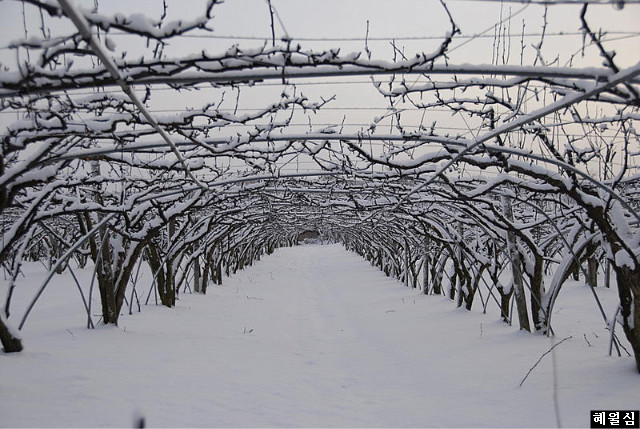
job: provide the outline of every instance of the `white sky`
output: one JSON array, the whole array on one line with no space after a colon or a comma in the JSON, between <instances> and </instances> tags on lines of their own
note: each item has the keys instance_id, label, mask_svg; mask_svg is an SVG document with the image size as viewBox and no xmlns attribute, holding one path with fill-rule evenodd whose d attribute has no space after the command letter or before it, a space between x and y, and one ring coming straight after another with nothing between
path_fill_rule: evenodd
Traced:
<instances>
[{"instance_id":1,"label":"white sky","mask_svg":"<svg viewBox=\"0 0 640 429\"><path fill-rule=\"evenodd\" d=\"M369 37L439 37L449 30L446 13L438 0L396 0L392 2L379 0L272 0L273 4L289 36L295 38L361 38L366 36L367 21L369 21ZM519 13L505 23L513 36L519 36L524 19L527 33L541 32L543 6L481 1L449 0L447 4L464 37L472 36L487 30L486 36L493 36L493 26L511 13ZM215 18L211 22L214 36L245 36L270 38L271 34L267 2L263 0L230 0L214 7ZM640 4L632 4L619 11L608 5L592 5L587 16L593 28L608 31L640 32ZM162 11L161 0L98 0L99 12L107 14L121 13L125 15L140 13L158 19ZM0 46L4 47L11 40L24 36L21 2L4 0L0 5ZM581 6L575 5L551 6L548 16L548 33L580 31L579 11ZM457 62L489 62L492 38L473 40L452 57L459 57ZM168 0L168 12L170 19L187 19L197 17L203 9L203 0ZM243 47L261 43L241 40L198 41L190 38L187 45L175 41L171 44L194 51L203 47L214 52L236 43ZM616 42L614 48L629 50L619 54L621 64L635 64L640 56L640 43L637 36L628 43ZM302 45L317 49L340 46L347 51L363 50L364 41L349 42L341 41L316 42L304 41ZM398 40L397 44L409 53L431 51L439 44L439 40L425 41ZM549 59L568 44L574 45L576 38L551 36L546 41ZM389 41L370 41L369 46L375 55L389 59L391 51ZM29 36L38 35L35 30L39 24L38 15L27 13L26 21L31 29ZM83 0L79 4L92 9L95 0ZM282 26L276 21L277 37L284 36ZM519 37L514 37L514 54L519 43ZM536 43L538 38L529 38L527 44ZM458 45L467 39L461 39L453 45ZM27 12L35 9L27 5Z\"/></svg>"}]
</instances>

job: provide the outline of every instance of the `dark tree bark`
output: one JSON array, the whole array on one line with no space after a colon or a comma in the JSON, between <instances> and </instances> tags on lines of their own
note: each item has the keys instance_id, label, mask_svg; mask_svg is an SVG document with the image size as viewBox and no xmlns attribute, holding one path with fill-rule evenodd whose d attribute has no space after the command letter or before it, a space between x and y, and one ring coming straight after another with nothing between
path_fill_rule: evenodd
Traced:
<instances>
[{"instance_id":1,"label":"dark tree bark","mask_svg":"<svg viewBox=\"0 0 640 429\"><path fill-rule=\"evenodd\" d=\"M542 305L541 305L544 293L544 260L542 256L538 254L535 254L533 272L529 277L531 293L531 312L535 331L543 329L543 326L541 314Z\"/></svg>"},{"instance_id":2,"label":"dark tree bark","mask_svg":"<svg viewBox=\"0 0 640 429\"><path fill-rule=\"evenodd\" d=\"M196 293L200 293L202 289L201 286L201 270L199 256L196 256L193 260L193 280L194 292Z\"/></svg>"},{"instance_id":3,"label":"dark tree bark","mask_svg":"<svg viewBox=\"0 0 640 429\"><path fill-rule=\"evenodd\" d=\"M586 283L592 287L597 287L598 285L597 272L598 274L598 263L597 259L593 256L592 256L587 259L587 276ZM589 253L593 253L593 249L592 251Z\"/></svg>"},{"instance_id":4,"label":"dark tree bark","mask_svg":"<svg viewBox=\"0 0 640 429\"><path fill-rule=\"evenodd\" d=\"M623 330L633 349L637 369L640 373L640 268L636 265L635 270L625 266L619 267L613 265L616 275L620 299Z\"/></svg>"},{"instance_id":5,"label":"dark tree bark","mask_svg":"<svg viewBox=\"0 0 640 429\"><path fill-rule=\"evenodd\" d=\"M500 301L501 317L505 323L510 323L511 319L510 314L510 304L511 298L513 294L513 287L506 293L503 287L499 286L497 287L500 297Z\"/></svg>"},{"instance_id":6,"label":"dark tree bark","mask_svg":"<svg viewBox=\"0 0 640 429\"><path fill-rule=\"evenodd\" d=\"M173 286L173 277L170 269L165 269L165 265L168 267L170 266L170 261L166 261L166 264L163 263L162 257L155 243L151 240L147 245L148 257L148 262L152 272L155 276L155 283L162 305L170 308L175 305L175 290Z\"/></svg>"},{"instance_id":7,"label":"dark tree bark","mask_svg":"<svg viewBox=\"0 0 640 429\"><path fill-rule=\"evenodd\" d=\"M3 352L8 353L19 352L23 350L21 339L13 335L10 330L9 327L5 324L4 315L0 315L0 341L3 347Z\"/></svg>"},{"instance_id":8,"label":"dark tree bark","mask_svg":"<svg viewBox=\"0 0 640 429\"><path fill-rule=\"evenodd\" d=\"M522 274L522 256L517 247L515 233L511 230L507 230L507 249L511 262L513 281L513 290L515 294L517 312L518 312L519 325L521 330L531 331L529 320L523 281ZM513 221L513 214L510 200L506 196L502 196L502 205L503 213L509 221Z\"/></svg>"}]
</instances>

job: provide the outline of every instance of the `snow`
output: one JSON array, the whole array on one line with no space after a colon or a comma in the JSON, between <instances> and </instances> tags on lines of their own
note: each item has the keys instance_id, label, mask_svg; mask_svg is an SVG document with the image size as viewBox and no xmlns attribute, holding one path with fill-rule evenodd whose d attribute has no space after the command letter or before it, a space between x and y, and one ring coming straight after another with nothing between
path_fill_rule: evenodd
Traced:
<instances>
[{"instance_id":1,"label":"snow","mask_svg":"<svg viewBox=\"0 0 640 429\"><path fill-rule=\"evenodd\" d=\"M635 263L631 256L626 250L618 250L620 251L616 252L615 257L616 265L620 267L629 267L627 268L632 269L635 267Z\"/></svg>"},{"instance_id":2,"label":"snow","mask_svg":"<svg viewBox=\"0 0 640 429\"><path fill-rule=\"evenodd\" d=\"M140 314L122 316L120 326L86 330L86 315L76 287L67 274L56 276L23 330L25 351L0 356L0 427L130 427L136 415L144 416L148 426L183 427L556 427L552 392L556 385L561 425L569 427L588 427L589 409L638 409L638 377L632 357L612 358L607 355L609 336L586 287L570 281L562 290L553 316L556 335L553 339L521 332L498 321L498 313L481 314L480 306L472 312L454 308L453 302L440 297L419 295L337 245L310 245L281 249L224 281L224 286L210 286L206 296L182 294L175 308L145 306ZM25 264L26 277L16 288L12 313L19 318L46 273L40 264ZM529 375L521 388L519 383L543 353L567 336L573 337L556 347ZM606 308L612 308L617 298L615 290L597 288ZM75 270L84 288L89 286L92 270ZM137 287L143 298L152 276L147 272ZM94 314L100 301L94 296ZM558 368L554 382L553 362Z\"/></svg>"}]
</instances>

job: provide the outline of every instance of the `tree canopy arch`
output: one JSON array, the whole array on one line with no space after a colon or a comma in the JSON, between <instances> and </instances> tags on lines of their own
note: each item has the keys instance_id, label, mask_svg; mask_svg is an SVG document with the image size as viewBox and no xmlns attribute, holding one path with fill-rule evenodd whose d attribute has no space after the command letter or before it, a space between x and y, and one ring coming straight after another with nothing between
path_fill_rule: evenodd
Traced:
<instances>
[{"instance_id":1,"label":"tree canopy arch","mask_svg":"<svg viewBox=\"0 0 640 429\"><path fill-rule=\"evenodd\" d=\"M440 6L448 18L447 29L432 52L407 55L394 44L394 59L377 59L368 48L351 54L338 49L313 50L287 36L250 49L234 45L219 53L196 51L169 56L169 42L214 28L217 1L207 1L193 20L169 21L166 6L159 21L77 7L71 1L50 2L26 0L15 3L40 20L37 27L24 24L25 37L16 39L5 49L17 56L0 77L0 110L13 120L5 121L0 179L0 206L4 232L0 256L10 279L0 330L5 351L22 348L7 328L12 294L24 259L46 259L56 271L65 270L71 257L81 265L93 259L101 302L103 323L117 323L129 293L137 293L131 279L142 260L154 271L154 291L162 305L173 306L180 290L202 291L279 246L295 244L303 231L318 231L323 239L343 243L385 272L426 293L443 293L468 310L479 300L485 310L493 301L505 322L517 318L521 329L550 333L553 305L565 280L580 270L594 288L600 258L607 261L600 269L615 272L622 326L640 367L640 221L637 120L640 116L640 63L620 66L607 38L590 27L587 3L579 6L583 56L570 56L571 67L545 62L542 35L528 64L521 46L519 63L508 60L505 33L495 34L491 61L477 64L453 63L450 56L461 30L445 1ZM337 82L356 76L370 76L370 89L385 107L365 123L351 124L335 114L328 124L314 119L331 109L335 94L306 95L308 78ZM147 47L139 58L128 57L112 40L126 36ZM156 110L155 105L179 105L185 94L201 105ZM261 102L259 108L241 110L244 94ZM450 114L461 119L464 128L446 123ZM252 93L267 90L269 101ZM603 314L612 331L616 323Z\"/></svg>"}]
</instances>

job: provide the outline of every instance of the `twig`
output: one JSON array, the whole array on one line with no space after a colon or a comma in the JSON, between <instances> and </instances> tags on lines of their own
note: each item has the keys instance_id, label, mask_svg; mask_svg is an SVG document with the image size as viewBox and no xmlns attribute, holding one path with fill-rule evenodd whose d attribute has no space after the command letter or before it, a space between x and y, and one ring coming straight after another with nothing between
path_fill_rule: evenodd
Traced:
<instances>
[{"instance_id":1,"label":"twig","mask_svg":"<svg viewBox=\"0 0 640 429\"><path fill-rule=\"evenodd\" d=\"M270 18L271 26L270 24L272 39L272 46L274 46L274 48L276 44L275 37L275 33L274 14L274 10L273 8L270 0L266 0L267 3L269 8Z\"/></svg>"},{"instance_id":2,"label":"twig","mask_svg":"<svg viewBox=\"0 0 640 429\"><path fill-rule=\"evenodd\" d=\"M615 344L616 348L619 358L621 355L621 353L617 343L616 342L615 330L616 322L619 313L621 309L621 306L619 305L613 317L611 322L609 324L610 331L611 331L609 347L609 356L612 356L612 349Z\"/></svg>"},{"instance_id":3,"label":"twig","mask_svg":"<svg viewBox=\"0 0 640 429\"><path fill-rule=\"evenodd\" d=\"M529 370L525 376L520 383L519 386L522 387L522 386L529 375L537 366L545 356L551 352L554 348L562 343L567 340L574 338L571 336L565 338L551 347L551 348L541 355L541 356L538 360Z\"/></svg>"}]
</instances>

